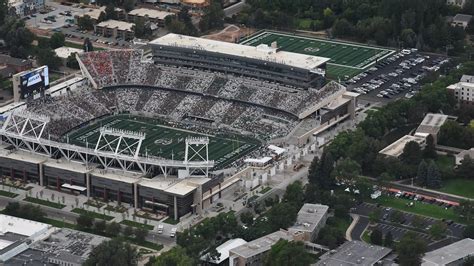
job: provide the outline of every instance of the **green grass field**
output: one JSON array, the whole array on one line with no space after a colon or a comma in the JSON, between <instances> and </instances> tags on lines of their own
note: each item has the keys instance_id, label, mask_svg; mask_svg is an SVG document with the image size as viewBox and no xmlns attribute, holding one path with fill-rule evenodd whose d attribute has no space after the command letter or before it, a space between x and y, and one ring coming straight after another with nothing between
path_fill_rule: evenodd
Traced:
<instances>
[{"instance_id":1,"label":"green grass field","mask_svg":"<svg viewBox=\"0 0 474 266\"><path fill-rule=\"evenodd\" d=\"M256 46L260 44L264 44L271 45L271 43L276 41L278 48L285 51L330 58L330 60L327 65L327 77L331 79L347 79L363 71L373 65L376 61L388 56L394 52L394 50L360 44L322 39L275 32L265 31L257 33L241 42L241 44Z\"/></svg>"},{"instance_id":2,"label":"green grass field","mask_svg":"<svg viewBox=\"0 0 474 266\"><path fill-rule=\"evenodd\" d=\"M460 179L450 179L448 180L443 180L443 187L437 190L444 192L474 199L474 180Z\"/></svg>"},{"instance_id":3,"label":"green grass field","mask_svg":"<svg viewBox=\"0 0 474 266\"><path fill-rule=\"evenodd\" d=\"M74 144L94 148L100 134L99 131L101 126L110 128L128 130L145 133L146 137L142 144L140 151L141 155L157 156L169 159L180 160L184 160L185 152L185 139L188 137L209 137L209 159L215 161L216 168L223 167L250 152L258 148L261 144L258 140L241 136L232 135L224 136L207 135L187 130L169 126L159 120L128 115L117 115L108 117L93 124L75 131L69 134L69 141ZM106 144L104 140L101 144Z\"/></svg>"},{"instance_id":4,"label":"green grass field","mask_svg":"<svg viewBox=\"0 0 474 266\"><path fill-rule=\"evenodd\" d=\"M380 203L382 206L389 207L403 211L421 215L435 218L440 219L446 219L451 220L462 223L465 223L465 221L461 220L459 216L454 212L453 208L446 209L437 205L430 204L409 200L398 198L383 195L377 199L372 202L376 203ZM407 206L408 202L412 202L415 204L411 207Z\"/></svg>"}]
</instances>

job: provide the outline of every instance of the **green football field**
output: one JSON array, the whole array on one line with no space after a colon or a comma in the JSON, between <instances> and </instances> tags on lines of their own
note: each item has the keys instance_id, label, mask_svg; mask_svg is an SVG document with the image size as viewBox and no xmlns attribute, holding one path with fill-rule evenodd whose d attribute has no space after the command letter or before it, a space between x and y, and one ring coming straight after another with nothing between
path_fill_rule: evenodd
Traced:
<instances>
[{"instance_id":1,"label":"green football field","mask_svg":"<svg viewBox=\"0 0 474 266\"><path fill-rule=\"evenodd\" d=\"M185 141L186 137L209 137L209 159L215 161L215 165L218 169L227 165L258 148L261 144L258 140L246 137L235 135L220 136L208 135L170 126L156 119L146 118L129 115L118 115L103 119L83 128L74 131L68 134L69 142L73 144L94 148L100 135L100 127L105 127L145 133L146 135L145 139L140 150L141 155L157 156L169 159L184 160L185 150ZM105 145L105 140L100 142ZM106 138L111 141L112 137Z\"/></svg>"},{"instance_id":2,"label":"green football field","mask_svg":"<svg viewBox=\"0 0 474 266\"><path fill-rule=\"evenodd\" d=\"M276 41L277 47L284 51L299 53L330 58L330 60L327 65L327 77L331 79L338 79L345 80L369 68L378 60L385 58L396 51L378 47L373 47L360 44L321 39L275 32L264 31L255 34L241 42L241 44L256 46L260 44L265 44L270 45Z\"/></svg>"}]
</instances>

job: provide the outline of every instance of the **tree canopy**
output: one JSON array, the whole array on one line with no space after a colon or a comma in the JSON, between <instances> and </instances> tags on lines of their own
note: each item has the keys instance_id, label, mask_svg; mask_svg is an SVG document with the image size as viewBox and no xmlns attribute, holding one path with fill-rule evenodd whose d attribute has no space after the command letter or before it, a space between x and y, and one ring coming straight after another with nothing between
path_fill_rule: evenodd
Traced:
<instances>
[{"instance_id":1,"label":"tree canopy","mask_svg":"<svg viewBox=\"0 0 474 266\"><path fill-rule=\"evenodd\" d=\"M264 265L273 266L287 266L285 265L301 266L310 265L313 261L309 253L305 250L304 243L299 241L294 241L290 242L286 240L280 240L273 245L270 251L266 257Z\"/></svg>"},{"instance_id":2,"label":"tree canopy","mask_svg":"<svg viewBox=\"0 0 474 266\"><path fill-rule=\"evenodd\" d=\"M129 244L118 239L111 239L113 240L106 241L97 246L91 253L89 257L84 264L86 266L96 266L117 265L132 266L137 265L138 253L136 249Z\"/></svg>"}]
</instances>

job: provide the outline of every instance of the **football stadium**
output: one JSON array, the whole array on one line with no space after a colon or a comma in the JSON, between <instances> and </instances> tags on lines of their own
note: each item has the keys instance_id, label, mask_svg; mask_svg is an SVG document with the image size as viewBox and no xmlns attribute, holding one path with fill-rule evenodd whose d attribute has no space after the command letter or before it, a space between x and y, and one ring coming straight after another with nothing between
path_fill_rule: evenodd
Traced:
<instances>
[{"instance_id":1,"label":"football stadium","mask_svg":"<svg viewBox=\"0 0 474 266\"><path fill-rule=\"evenodd\" d=\"M255 47L173 34L169 34L149 43L150 55L139 49L127 49L87 52L76 56L80 67L80 74L65 82L35 89L36 93L25 101L16 103L14 108L2 114L7 117L0 132L3 141L0 145L0 173L28 182L34 182L51 189L122 203L176 219L191 213L200 213L232 186L243 183L238 173L252 167L268 170L268 175L274 174L277 166L283 169L300 156L287 153L295 145L305 147L313 137L313 133L355 116L357 96L338 83L326 80L326 64L330 58L283 51L275 47L262 44ZM17 87L19 93L29 88Z\"/></svg>"},{"instance_id":2,"label":"football stadium","mask_svg":"<svg viewBox=\"0 0 474 266\"><path fill-rule=\"evenodd\" d=\"M240 42L241 44L255 46L262 44L270 45L275 42L279 50L314 56L318 56L330 58L326 68L328 78L338 80L345 80L367 69L378 61L396 52L394 50L378 47L369 46L360 44L332 40L328 40L302 36L270 31L260 31L247 38Z\"/></svg>"}]
</instances>

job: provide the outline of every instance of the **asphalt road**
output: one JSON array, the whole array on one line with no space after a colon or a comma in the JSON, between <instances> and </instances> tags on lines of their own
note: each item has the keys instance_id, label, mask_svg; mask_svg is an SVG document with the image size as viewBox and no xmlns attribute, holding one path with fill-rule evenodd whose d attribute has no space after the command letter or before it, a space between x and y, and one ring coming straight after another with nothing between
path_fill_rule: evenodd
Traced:
<instances>
[{"instance_id":1,"label":"asphalt road","mask_svg":"<svg viewBox=\"0 0 474 266\"><path fill-rule=\"evenodd\" d=\"M354 227L351 232L351 236L352 240L355 240L362 241L361 236L367 227L369 223L369 221L368 217L362 216L360 216L358 221L356 225Z\"/></svg>"}]
</instances>

